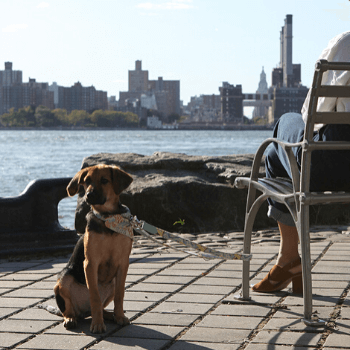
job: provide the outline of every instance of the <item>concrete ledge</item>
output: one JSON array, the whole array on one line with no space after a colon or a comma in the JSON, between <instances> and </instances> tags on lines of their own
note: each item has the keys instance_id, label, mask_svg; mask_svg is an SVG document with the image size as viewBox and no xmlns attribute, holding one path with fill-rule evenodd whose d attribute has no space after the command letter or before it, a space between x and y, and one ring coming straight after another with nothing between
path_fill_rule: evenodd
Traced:
<instances>
[{"instance_id":1,"label":"concrete ledge","mask_svg":"<svg viewBox=\"0 0 350 350\"><path fill-rule=\"evenodd\" d=\"M11 255L22 255L46 252L53 252L68 249L72 249L77 239L75 230L66 229L61 226L58 220L58 204L63 198L67 197L66 188L71 178L57 178L55 179L41 179L30 182L26 188L19 196L15 197L0 198L0 258L4 258Z\"/></svg>"}]
</instances>

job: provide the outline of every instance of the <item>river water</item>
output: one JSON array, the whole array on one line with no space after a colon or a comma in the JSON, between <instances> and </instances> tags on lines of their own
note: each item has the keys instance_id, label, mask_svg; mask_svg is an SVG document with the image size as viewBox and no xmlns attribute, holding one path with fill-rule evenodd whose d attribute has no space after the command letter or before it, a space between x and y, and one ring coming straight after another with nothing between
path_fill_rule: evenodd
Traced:
<instances>
[{"instance_id":1,"label":"river water","mask_svg":"<svg viewBox=\"0 0 350 350\"><path fill-rule=\"evenodd\" d=\"M146 155L150 155L157 151L180 153L185 153L189 155L199 155L218 156L236 154L254 153L261 142L272 135L272 131L205 130L195 131L173 130L35 130L0 130L0 197L16 196L22 192L31 180L43 178L72 177L80 168L84 157L103 152L114 153L134 153ZM75 200L65 199L60 202L59 212L61 225L73 228Z\"/></svg>"}]
</instances>

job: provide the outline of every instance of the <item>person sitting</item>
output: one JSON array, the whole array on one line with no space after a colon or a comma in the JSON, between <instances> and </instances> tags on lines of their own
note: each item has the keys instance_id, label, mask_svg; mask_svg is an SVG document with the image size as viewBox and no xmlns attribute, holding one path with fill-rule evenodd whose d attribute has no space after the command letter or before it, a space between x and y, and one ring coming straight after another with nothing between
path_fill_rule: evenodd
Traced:
<instances>
[{"instance_id":1,"label":"person sitting","mask_svg":"<svg viewBox=\"0 0 350 350\"><path fill-rule=\"evenodd\" d=\"M269 199L268 216L276 220L279 228L281 238L279 252L276 263L264 279L254 285L251 290L258 292L274 292L284 289L292 282L293 293L302 293L302 273L301 262L298 250L299 236L293 218L286 207L282 204ZM318 151L312 153L311 162L310 191L350 191L350 151ZM273 133L274 138L293 143L302 141L309 107L311 90L310 89L302 107L301 114L295 113L284 114L276 123ZM286 177L291 178L291 173L287 157L281 147L272 142L266 150L265 166L267 178ZM319 59L324 59L330 62L350 62L350 30L334 37L320 55ZM333 141L350 141L350 125L342 125L336 124L322 125L316 124L314 131L314 140ZM317 111L327 111L350 112L350 98L323 98L318 101ZM328 71L323 74L322 85L350 85L350 71ZM300 169L301 159L301 147L295 147L293 151Z\"/></svg>"}]
</instances>

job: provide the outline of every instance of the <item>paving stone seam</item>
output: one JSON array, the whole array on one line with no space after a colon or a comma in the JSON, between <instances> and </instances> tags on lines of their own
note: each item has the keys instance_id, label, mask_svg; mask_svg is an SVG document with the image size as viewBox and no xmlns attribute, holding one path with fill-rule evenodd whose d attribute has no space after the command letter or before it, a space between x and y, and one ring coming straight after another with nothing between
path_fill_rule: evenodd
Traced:
<instances>
[{"instance_id":1,"label":"paving stone seam","mask_svg":"<svg viewBox=\"0 0 350 350\"><path fill-rule=\"evenodd\" d=\"M258 325L252 331L243 342L237 350L244 350L252 341L272 318L276 313L279 309L281 309L282 304L288 296L289 294L282 296L277 302L273 304L270 311ZM329 248L332 244L332 242L329 243L322 251L316 259L315 258L312 264L312 268L316 265L319 260L325 255Z\"/></svg>"},{"instance_id":2,"label":"paving stone seam","mask_svg":"<svg viewBox=\"0 0 350 350\"><path fill-rule=\"evenodd\" d=\"M32 308L49 300L52 299L52 294L51 296L43 298L39 301L15 311L13 313L0 317L0 321L4 320L25 310ZM15 288L11 290L6 292L5 294L15 291L33 284L39 282L40 282L48 278L50 278L56 275L58 273L54 273L54 274L49 275L42 278L34 281L28 284L29 285L22 286L18 288ZM3 293L0 297L4 296L4 294ZM24 299L26 299L25 296Z\"/></svg>"},{"instance_id":3,"label":"paving stone seam","mask_svg":"<svg viewBox=\"0 0 350 350\"><path fill-rule=\"evenodd\" d=\"M193 277L190 281L186 283L177 289L153 304L130 318L131 323L136 320L136 319L149 312L179 292L195 282L201 278L205 277L209 273L225 262L225 260L220 260L218 263L208 269L202 274L198 276ZM89 348L97 344L103 340L111 336L121 328L121 326L117 326L117 329L114 329L104 334L100 337L79 350L84 350ZM150 275L146 276L146 278L153 276L160 272L165 270L173 266L189 257L189 255L181 259L175 261L171 264L162 269L156 271ZM164 350L168 348L167 346L169 343L158 350ZM198 316L191 324L191 325L197 320L202 317L199 314ZM141 282L136 282L139 283Z\"/></svg>"},{"instance_id":4,"label":"paving stone seam","mask_svg":"<svg viewBox=\"0 0 350 350\"><path fill-rule=\"evenodd\" d=\"M336 321L340 315L342 306L349 292L350 288L350 281L349 283L342 293L337 303L334 308L334 310L330 316L330 320L328 321L324 332L321 338L318 342L317 345L317 349L321 349L325 343L328 337L335 331L336 327Z\"/></svg>"},{"instance_id":5,"label":"paving stone seam","mask_svg":"<svg viewBox=\"0 0 350 350\"><path fill-rule=\"evenodd\" d=\"M46 331L50 329L55 327L61 323L61 321L58 321L53 324L33 334L31 334L26 338L16 343L9 347L4 348L7 350L11 350L14 349L19 346L33 339L37 336L44 333ZM17 332L15 333L20 334L27 334L29 333ZM0 332L3 333L10 333L8 332Z\"/></svg>"}]
</instances>

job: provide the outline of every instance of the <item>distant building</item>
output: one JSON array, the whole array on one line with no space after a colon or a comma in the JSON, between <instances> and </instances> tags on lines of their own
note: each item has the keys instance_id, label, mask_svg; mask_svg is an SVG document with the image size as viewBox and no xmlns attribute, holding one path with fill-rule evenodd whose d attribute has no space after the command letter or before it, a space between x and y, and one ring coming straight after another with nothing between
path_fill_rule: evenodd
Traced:
<instances>
[{"instance_id":1,"label":"distant building","mask_svg":"<svg viewBox=\"0 0 350 350\"><path fill-rule=\"evenodd\" d=\"M16 71L12 70L12 62L5 62L5 69L4 71L0 71L0 86L11 86L15 85L23 83L22 82L22 71Z\"/></svg>"},{"instance_id":2,"label":"distant building","mask_svg":"<svg viewBox=\"0 0 350 350\"><path fill-rule=\"evenodd\" d=\"M268 122L271 124L275 124L278 119L284 114L290 112L295 112L300 113L303 104L308 91L308 88L301 84L301 64L293 64L292 59L292 15L287 15L285 19L285 23L280 32L280 66L272 70L272 86L269 91L275 96L268 112Z\"/></svg>"},{"instance_id":3,"label":"distant building","mask_svg":"<svg viewBox=\"0 0 350 350\"><path fill-rule=\"evenodd\" d=\"M68 87L58 86L57 83L53 83L49 88L54 94L55 108L66 109L69 113L73 110L84 110L90 112L98 109L107 110L108 106L107 92L101 91L96 90L94 86L87 87L83 87L81 83L77 81L72 87Z\"/></svg>"},{"instance_id":4,"label":"distant building","mask_svg":"<svg viewBox=\"0 0 350 350\"><path fill-rule=\"evenodd\" d=\"M263 117L267 116L269 107L271 104L270 100L259 99L261 100L257 100L253 111L253 118L256 117ZM256 92L257 96L259 94L264 96L265 95L269 93L268 84L267 85L266 75L264 71L264 66L260 75L260 79L257 91Z\"/></svg>"},{"instance_id":5,"label":"distant building","mask_svg":"<svg viewBox=\"0 0 350 350\"><path fill-rule=\"evenodd\" d=\"M180 80L163 80L163 77L159 77L158 80L149 80L149 76L148 71L142 70L142 61L138 60L135 63L135 70L129 72L129 79L128 83L129 91L119 92L119 107L125 106L128 100L132 99L145 100L144 96L155 96L155 104L152 106L156 106L158 111L165 116L168 116L174 113L181 114L180 105Z\"/></svg>"},{"instance_id":6,"label":"distant building","mask_svg":"<svg viewBox=\"0 0 350 350\"><path fill-rule=\"evenodd\" d=\"M0 72L0 114L3 114L7 112L12 108L19 109L28 106L37 106L42 105L49 108L54 108L54 94L49 90L48 83L39 83L34 79L29 78L29 83L22 83L22 71L16 71L12 70L12 62L5 62L5 70Z\"/></svg>"},{"instance_id":7,"label":"distant building","mask_svg":"<svg viewBox=\"0 0 350 350\"><path fill-rule=\"evenodd\" d=\"M243 102L242 85L235 85L237 86L232 85L227 82L223 82L223 86L219 88L221 99L221 112L222 118L224 122L237 123L243 122Z\"/></svg>"},{"instance_id":8,"label":"distant building","mask_svg":"<svg viewBox=\"0 0 350 350\"><path fill-rule=\"evenodd\" d=\"M162 127L162 122L159 118L155 116L150 116L152 117L147 117L147 128L152 129L161 129Z\"/></svg>"},{"instance_id":9,"label":"distant building","mask_svg":"<svg viewBox=\"0 0 350 350\"><path fill-rule=\"evenodd\" d=\"M135 70L131 71L130 69L129 72L129 77L128 84L129 88L128 91L131 92L143 92L148 90L148 71L146 71L142 70L142 61L138 60L135 63Z\"/></svg>"}]
</instances>

